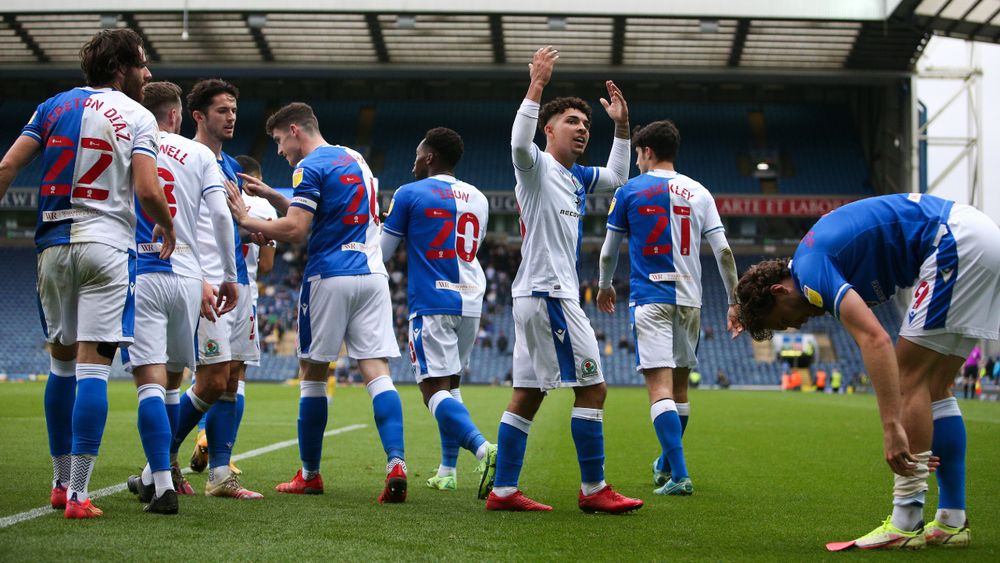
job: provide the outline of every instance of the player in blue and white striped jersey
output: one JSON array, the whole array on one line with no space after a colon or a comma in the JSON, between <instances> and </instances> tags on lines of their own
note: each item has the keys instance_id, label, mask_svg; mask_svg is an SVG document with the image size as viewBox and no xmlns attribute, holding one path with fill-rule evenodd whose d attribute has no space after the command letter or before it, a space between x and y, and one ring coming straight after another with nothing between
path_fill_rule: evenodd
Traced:
<instances>
[{"instance_id":1,"label":"player in blue and white striped jersey","mask_svg":"<svg viewBox=\"0 0 1000 563\"><path fill-rule=\"evenodd\" d=\"M681 440L690 412L687 392L689 371L696 365L702 300L700 245L703 236L710 242L729 298L729 315L735 315L736 266L713 196L703 185L673 169L680 143L680 135L673 123L665 120L652 123L636 132L633 141L641 174L617 190L609 211L607 236L601 254L598 306L604 312L613 314L616 298L612 282L622 238L628 236L631 271L629 295L629 309L636 348L636 369L643 372L649 394L651 419L661 446L661 454L653 463L653 478L657 494L690 495L694 490L686 468Z\"/></svg>"},{"instance_id":2,"label":"player in blue and white striped jersey","mask_svg":"<svg viewBox=\"0 0 1000 563\"><path fill-rule=\"evenodd\" d=\"M161 258L170 257L175 239L170 212L156 177L157 129L154 117L140 105L143 84L150 79L141 37L130 29L101 30L81 50L81 63L88 86L66 91L41 104L0 164L0 198L20 171L41 152L43 169L36 239L38 254L38 290L44 333L51 346L52 366L45 393L45 410L54 472L51 505L65 510L66 518L91 518L103 515L89 500L88 485L101 442L107 414L107 378L118 346L131 344L133 332L134 233L135 227L134 196L157 224L152 234L162 239Z\"/></svg>"},{"instance_id":3,"label":"player in blue and white striped jersey","mask_svg":"<svg viewBox=\"0 0 1000 563\"><path fill-rule=\"evenodd\" d=\"M348 355L356 360L372 400L376 423L387 459L387 476L379 502L403 502L406 497L402 406L390 376L388 358L400 356L394 333L387 275L379 245L379 212L375 180L363 156L350 148L331 145L325 142L312 109L307 104L293 103L278 110L267 120L266 131L278 145L278 150L294 167L292 201L263 186L261 181L244 177L249 193L266 197L278 211L287 211L287 215L272 222L249 216L239 191L230 185L229 206L241 226L251 233L277 241L298 242L308 238L308 257L298 306L299 351L301 384L299 422L299 442L302 467L291 481L277 486L277 491L304 495L324 492L319 468L328 409L325 392L330 362L337 360L342 344L346 344Z\"/></svg>"},{"instance_id":4,"label":"player in blue and white striped jersey","mask_svg":"<svg viewBox=\"0 0 1000 563\"><path fill-rule=\"evenodd\" d=\"M487 469L494 466L496 447L487 442L473 422L461 399L460 378L469 361L478 330L486 284L485 276L476 254L485 238L488 220L488 200L476 187L457 179L454 170L464 151L463 140L454 130L438 127L428 131L417 147L413 171L417 181L400 187L394 195L383 229L381 243L383 259L390 260L402 238L406 240L409 318L409 349L412 368L426 404L438 422L442 447L442 460L436 475L427 480L428 487L451 491L457 487L456 466L459 446L466 448L482 462L483 483L491 479Z\"/></svg>"}]
</instances>

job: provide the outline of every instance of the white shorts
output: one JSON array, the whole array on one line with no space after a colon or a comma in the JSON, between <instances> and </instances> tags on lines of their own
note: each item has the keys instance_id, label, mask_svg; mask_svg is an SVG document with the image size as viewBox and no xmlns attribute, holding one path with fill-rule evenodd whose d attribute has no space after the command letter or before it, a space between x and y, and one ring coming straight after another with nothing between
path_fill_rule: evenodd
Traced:
<instances>
[{"instance_id":1,"label":"white shorts","mask_svg":"<svg viewBox=\"0 0 1000 563\"><path fill-rule=\"evenodd\" d=\"M202 291L202 280L165 272L153 272L137 276L135 289L136 323L134 343L122 353L122 362L130 372L134 367L153 364L165 364L168 372L181 372L185 368L194 370L196 366L196 339Z\"/></svg>"},{"instance_id":2,"label":"white shorts","mask_svg":"<svg viewBox=\"0 0 1000 563\"><path fill-rule=\"evenodd\" d=\"M923 262L915 287L911 304L902 322L899 335L943 354L966 357L971 350L970 341L978 339L997 340L1000 324L1000 228L984 214L969 205L954 204L946 228L943 224L937 251Z\"/></svg>"},{"instance_id":3,"label":"white shorts","mask_svg":"<svg viewBox=\"0 0 1000 563\"><path fill-rule=\"evenodd\" d=\"M518 297L513 300L513 313L515 330L512 378L514 387L535 388L545 391L557 387L590 386L604 382L596 337L588 318L575 300L546 297Z\"/></svg>"},{"instance_id":4,"label":"white shorts","mask_svg":"<svg viewBox=\"0 0 1000 563\"><path fill-rule=\"evenodd\" d=\"M700 331L700 308L659 303L654 303L630 307L630 313L633 338L636 345L636 370L659 368L689 368L697 366L697 349Z\"/></svg>"},{"instance_id":5,"label":"white shorts","mask_svg":"<svg viewBox=\"0 0 1000 563\"><path fill-rule=\"evenodd\" d=\"M260 356L259 342L257 336L257 328L256 309L250 284L238 284L239 290L239 296L237 307L228 314L230 325L231 349L231 359L235 361L250 362L259 362Z\"/></svg>"},{"instance_id":6,"label":"white shorts","mask_svg":"<svg viewBox=\"0 0 1000 563\"><path fill-rule=\"evenodd\" d=\"M298 357L303 360L319 363L336 361L342 344L346 344L348 356L354 359L394 358L400 355L393 328L392 311L387 276L380 274L311 278L303 282L300 293L298 311Z\"/></svg>"},{"instance_id":7,"label":"white shorts","mask_svg":"<svg viewBox=\"0 0 1000 563\"><path fill-rule=\"evenodd\" d=\"M455 315L428 315L414 317L409 324L409 342L410 360L417 384L429 377L447 377L461 374L468 365L480 323L480 318Z\"/></svg>"},{"instance_id":8,"label":"white shorts","mask_svg":"<svg viewBox=\"0 0 1000 563\"><path fill-rule=\"evenodd\" d=\"M71 345L77 342L110 342L127 345L133 341L134 311L134 286L136 271L136 257L133 251L126 252L101 243L74 243L46 248L37 256L37 293L42 325L47 342Z\"/></svg>"},{"instance_id":9,"label":"white shorts","mask_svg":"<svg viewBox=\"0 0 1000 563\"><path fill-rule=\"evenodd\" d=\"M248 284L238 284L239 294L236 308L218 318L214 322L202 319L198 326L198 365L207 365L232 361L252 361L260 359L256 339L256 321Z\"/></svg>"}]
</instances>

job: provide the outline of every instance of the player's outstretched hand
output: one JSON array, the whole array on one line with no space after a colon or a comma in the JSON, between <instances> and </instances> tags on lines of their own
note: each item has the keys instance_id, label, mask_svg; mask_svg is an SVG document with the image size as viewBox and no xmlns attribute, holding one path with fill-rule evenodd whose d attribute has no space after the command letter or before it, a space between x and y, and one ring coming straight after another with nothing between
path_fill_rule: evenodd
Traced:
<instances>
[{"instance_id":1,"label":"player's outstretched hand","mask_svg":"<svg viewBox=\"0 0 1000 563\"><path fill-rule=\"evenodd\" d=\"M219 294L218 290L206 281L203 280L201 307L201 316L207 320L213 322L217 319L219 312L216 304Z\"/></svg>"},{"instance_id":2,"label":"player's outstretched hand","mask_svg":"<svg viewBox=\"0 0 1000 563\"><path fill-rule=\"evenodd\" d=\"M154 226L152 233L152 242L161 241L161 247L159 257L164 260L168 259L175 249L176 241L176 234L172 224L169 228L165 228L158 224Z\"/></svg>"},{"instance_id":3,"label":"player's outstretched hand","mask_svg":"<svg viewBox=\"0 0 1000 563\"><path fill-rule=\"evenodd\" d=\"M242 224L247 216L246 204L243 199L239 188L236 183L226 179L224 182L227 195L227 203L234 218L238 224Z\"/></svg>"},{"instance_id":4,"label":"player's outstretched hand","mask_svg":"<svg viewBox=\"0 0 1000 563\"><path fill-rule=\"evenodd\" d=\"M908 440L905 432L901 424L897 422L886 428L884 433L885 449L885 458L887 463L894 473L903 476L911 476L915 473L916 465L916 459L910 454Z\"/></svg>"},{"instance_id":5,"label":"player's outstretched hand","mask_svg":"<svg viewBox=\"0 0 1000 563\"><path fill-rule=\"evenodd\" d=\"M613 81L609 80L606 83L608 94L608 99L601 98L600 101L610 118L617 124L627 124L629 120L628 108L622 92Z\"/></svg>"},{"instance_id":6,"label":"player's outstretched hand","mask_svg":"<svg viewBox=\"0 0 1000 563\"><path fill-rule=\"evenodd\" d=\"M529 73L531 82L544 87L550 81L556 59L557 61L559 57L558 50L551 46L547 46L537 50L533 56L532 61L529 65Z\"/></svg>"},{"instance_id":7,"label":"player's outstretched hand","mask_svg":"<svg viewBox=\"0 0 1000 563\"><path fill-rule=\"evenodd\" d=\"M745 330L739 319L739 305L730 305L727 314L727 330L730 334L732 339L736 338Z\"/></svg>"},{"instance_id":8,"label":"player's outstretched hand","mask_svg":"<svg viewBox=\"0 0 1000 563\"><path fill-rule=\"evenodd\" d=\"M222 282L217 293L217 297L214 308L219 316L226 314L234 309L237 305L239 297L239 291L236 282Z\"/></svg>"},{"instance_id":9,"label":"player's outstretched hand","mask_svg":"<svg viewBox=\"0 0 1000 563\"><path fill-rule=\"evenodd\" d=\"M615 312L616 290L612 287L599 289L597 296L597 304L600 311L610 314Z\"/></svg>"},{"instance_id":10,"label":"player's outstretched hand","mask_svg":"<svg viewBox=\"0 0 1000 563\"><path fill-rule=\"evenodd\" d=\"M236 173L243 181L242 187L245 192L253 196L262 197L266 199L268 194L274 191L272 188L260 179L243 173Z\"/></svg>"}]
</instances>

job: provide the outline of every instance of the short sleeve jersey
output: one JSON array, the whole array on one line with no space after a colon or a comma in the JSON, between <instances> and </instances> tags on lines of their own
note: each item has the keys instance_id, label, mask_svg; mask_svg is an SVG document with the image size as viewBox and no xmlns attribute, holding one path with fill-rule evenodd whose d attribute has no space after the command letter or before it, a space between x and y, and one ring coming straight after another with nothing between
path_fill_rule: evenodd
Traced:
<instances>
[{"instance_id":1,"label":"short sleeve jersey","mask_svg":"<svg viewBox=\"0 0 1000 563\"><path fill-rule=\"evenodd\" d=\"M485 275L476 255L486 235L488 216L488 200L475 186L459 181L449 175L438 175L399 187L394 195L384 227L385 233L406 239L408 275L408 301L410 318L420 315L456 315L480 318L486 286Z\"/></svg>"},{"instance_id":2,"label":"short sleeve jersey","mask_svg":"<svg viewBox=\"0 0 1000 563\"><path fill-rule=\"evenodd\" d=\"M666 303L692 307L702 307L702 295L700 248L702 236L724 229L714 199L709 191L697 181L673 171L654 170L634 178L618 189L609 209L608 229L628 234L630 263L630 304Z\"/></svg>"},{"instance_id":3,"label":"short sleeve jersey","mask_svg":"<svg viewBox=\"0 0 1000 563\"><path fill-rule=\"evenodd\" d=\"M176 245L173 254L165 260L159 257L161 243L152 241L152 233L155 223L136 202L137 225L135 237L138 254L137 273L141 275L150 272L171 272L187 277L202 279L198 240L198 220L203 198L210 193L223 190L221 172L214 156L209 148L202 144L178 135L161 131L159 137L158 176L170 210L176 235Z\"/></svg>"},{"instance_id":4,"label":"short sleeve jersey","mask_svg":"<svg viewBox=\"0 0 1000 563\"><path fill-rule=\"evenodd\" d=\"M157 158L158 127L151 113L122 92L109 88L80 87L61 93L40 104L21 133L42 144L41 158L43 171L40 192L35 242L39 252L50 246L86 242L99 242L121 250L133 249L136 223L132 171L132 158Z\"/></svg>"},{"instance_id":5,"label":"short sleeve jersey","mask_svg":"<svg viewBox=\"0 0 1000 563\"><path fill-rule=\"evenodd\" d=\"M933 196L917 194L896 194L859 200L843 206L822 217L800 242L790 264L793 281L809 302L839 318L839 308L846 291L853 288L870 307L890 299L897 289L910 286L917 278L923 261L934 252L948 229L946 223L954 202Z\"/></svg>"},{"instance_id":6,"label":"short sleeve jersey","mask_svg":"<svg viewBox=\"0 0 1000 563\"><path fill-rule=\"evenodd\" d=\"M374 274L387 275L382 259L379 243L379 210L375 180L365 160L357 151L341 146L325 145L316 149L301 160L293 172L293 196L291 206L303 209L314 215L307 248L308 259L304 274L307 279L317 279L329 277Z\"/></svg>"},{"instance_id":7,"label":"short sleeve jersey","mask_svg":"<svg viewBox=\"0 0 1000 563\"><path fill-rule=\"evenodd\" d=\"M217 285L223 281L224 275L223 262L216 242L210 210L203 205L199 215L198 240L203 275L208 284ZM250 284L237 223L234 218L232 223L234 232L235 244L233 250L235 257L237 273L237 283L245 285ZM243 171L236 160L223 151L220 158L215 161L224 179L231 181L242 187L242 181L236 174Z\"/></svg>"},{"instance_id":8,"label":"short sleeve jersey","mask_svg":"<svg viewBox=\"0 0 1000 563\"><path fill-rule=\"evenodd\" d=\"M520 211L522 242L522 259L512 287L512 297L543 296L579 299L578 268L587 195L598 185L600 174L598 167L588 167L576 164L568 170L551 155L534 147L535 161L531 168L523 170L515 166L515 193Z\"/></svg>"}]
</instances>

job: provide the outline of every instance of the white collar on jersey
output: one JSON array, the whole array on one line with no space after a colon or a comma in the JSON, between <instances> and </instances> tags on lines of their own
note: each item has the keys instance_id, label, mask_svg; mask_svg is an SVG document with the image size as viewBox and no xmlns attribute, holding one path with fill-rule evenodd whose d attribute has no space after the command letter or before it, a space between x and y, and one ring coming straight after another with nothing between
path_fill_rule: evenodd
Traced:
<instances>
[{"instance_id":1,"label":"white collar on jersey","mask_svg":"<svg viewBox=\"0 0 1000 563\"><path fill-rule=\"evenodd\" d=\"M450 183L456 183L457 179L453 176L448 174L438 174L430 177L430 178Z\"/></svg>"},{"instance_id":2,"label":"white collar on jersey","mask_svg":"<svg viewBox=\"0 0 1000 563\"><path fill-rule=\"evenodd\" d=\"M674 170L657 169L653 169L648 172L648 174L659 177L670 178L679 174Z\"/></svg>"}]
</instances>

